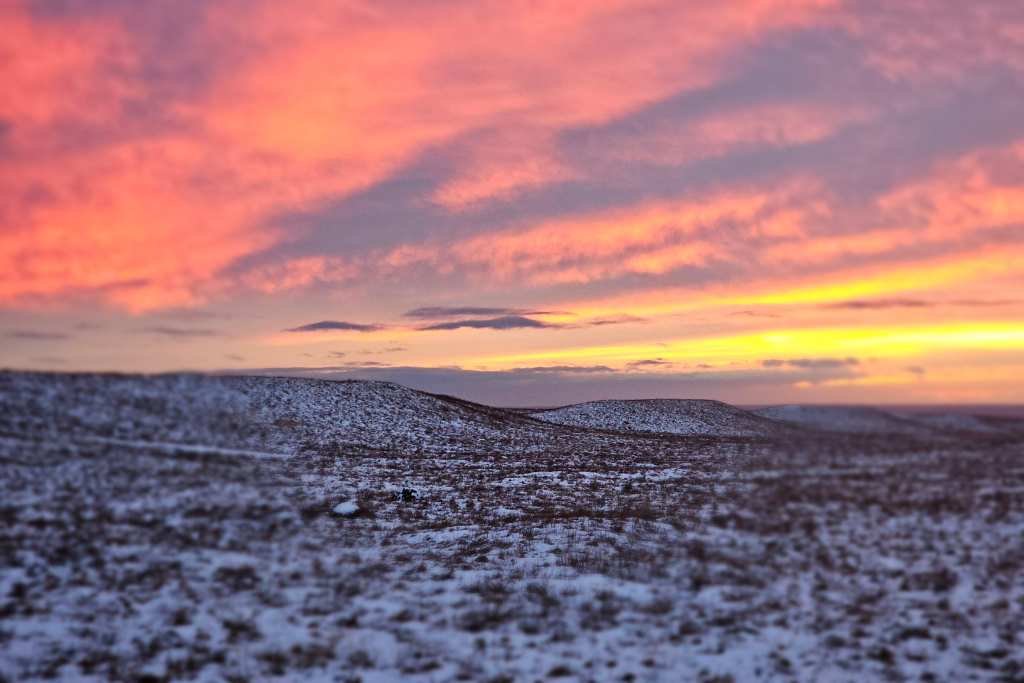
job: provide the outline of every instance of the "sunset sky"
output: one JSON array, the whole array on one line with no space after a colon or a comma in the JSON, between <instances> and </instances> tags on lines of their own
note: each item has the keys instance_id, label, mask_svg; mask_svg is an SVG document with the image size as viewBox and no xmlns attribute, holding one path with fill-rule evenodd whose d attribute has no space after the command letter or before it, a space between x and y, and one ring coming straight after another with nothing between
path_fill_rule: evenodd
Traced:
<instances>
[{"instance_id":1,"label":"sunset sky","mask_svg":"<svg viewBox=\"0 0 1024 683\"><path fill-rule=\"evenodd\" d=\"M1024 382L1024 2L778 0L602 2L250 0L6 0L0 14L0 367L56 370L243 370L384 379L504 405L547 405L603 397L708 397L749 404L786 402L921 403L1022 402Z\"/></svg>"}]
</instances>

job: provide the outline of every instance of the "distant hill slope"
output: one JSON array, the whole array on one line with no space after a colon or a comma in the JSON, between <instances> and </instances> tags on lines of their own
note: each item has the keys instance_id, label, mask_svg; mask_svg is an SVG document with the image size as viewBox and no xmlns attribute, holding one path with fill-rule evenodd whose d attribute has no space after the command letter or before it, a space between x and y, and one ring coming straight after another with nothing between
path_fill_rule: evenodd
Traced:
<instances>
[{"instance_id":1,"label":"distant hill slope","mask_svg":"<svg viewBox=\"0 0 1024 683\"><path fill-rule=\"evenodd\" d=\"M937 412L907 415L907 418L919 424L947 434L978 435L985 436L1010 436L1024 434L1024 418L1007 415L985 415L960 412Z\"/></svg>"},{"instance_id":2,"label":"distant hill slope","mask_svg":"<svg viewBox=\"0 0 1024 683\"><path fill-rule=\"evenodd\" d=\"M929 426L910 419L900 417L876 408L855 406L805 405L782 405L759 409L753 412L762 417L808 428L845 433L893 433L915 435L927 434L930 430Z\"/></svg>"},{"instance_id":3,"label":"distant hill slope","mask_svg":"<svg viewBox=\"0 0 1024 683\"><path fill-rule=\"evenodd\" d=\"M918 415L914 415L908 418L920 424L932 427L939 430L959 432L992 433L998 433L1002 431L1003 424L1014 422L1007 419L993 420L969 414L945 413L926 413Z\"/></svg>"},{"instance_id":4,"label":"distant hill slope","mask_svg":"<svg viewBox=\"0 0 1024 683\"><path fill-rule=\"evenodd\" d=\"M292 453L310 445L441 452L479 451L502 447L525 451L551 440L552 427L522 415L417 391L393 383L365 381L332 381L298 378L211 376L197 374L137 375L32 373L0 372L0 434L41 437L58 435L204 445L225 448L242 448Z\"/></svg>"},{"instance_id":5,"label":"distant hill slope","mask_svg":"<svg viewBox=\"0 0 1024 683\"><path fill-rule=\"evenodd\" d=\"M643 400L603 400L532 412L532 417L556 424L628 432L641 432L707 436L758 436L779 432L779 424L752 413L718 401L686 399L647 399Z\"/></svg>"},{"instance_id":6,"label":"distant hill slope","mask_svg":"<svg viewBox=\"0 0 1024 683\"><path fill-rule=\"evenodd\" d=\"M464 454L499 453L522 455L571 449L578 452L621 452L625 440L643 440L649 449L660 434L723 437L797 437L802 428L841 433L897 433L932 437L1003 438L1024 432L1024 422L1007 418L935 415L899 417L877 409L824 406L781 406L750 412L721 402L705 400L607 400L542 410L507 410L422 392L388 382L191 374L137 375L82 373L0 372L0 438L43 440L53 442L105 440L158 444L186 452L185 446L287 455L310 449L345 449Z\"/></svg>"}]
</instances>

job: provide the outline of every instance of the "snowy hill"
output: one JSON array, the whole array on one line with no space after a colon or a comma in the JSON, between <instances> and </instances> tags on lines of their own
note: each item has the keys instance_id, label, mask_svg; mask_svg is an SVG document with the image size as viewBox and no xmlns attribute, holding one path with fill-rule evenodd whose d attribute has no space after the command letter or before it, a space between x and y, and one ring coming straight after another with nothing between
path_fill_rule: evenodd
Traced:
<instances>
[{"instance_id":1,"label":"snowy hill","mask_svg":"<svg viewBox=\"0 0 1024 683\"><path fill-rule=\"evenodd\" d=\"M388 382L244 376L215 376L185 373L150 376L120 374L0 372L0 436L39 439L57 436L130 445L142 443L180 449L196 445L206 449L237 450L287 455L308 449L365 450L441 453L534 453L558 447L570 435L576 449L605 450L622 438L653 439L658 434L731 437L796 435L800 428L842 433L932 436L1004 435L1021 431L1021 420L960 414L926 414L903 417L873 408L836 406L775 406L751 412L717 401L672 399L605 400L542 410L506 410L422 392Z\"/></svg>"},{"instance_id":2,"label":"snowy hill","mask_svg":"<svg viewBox=\"0 0 1024 683\"><path fill-rule=\"evenodd\" d=\"M754 410L755 414L766 418L808 428L845 433L872 433L876 434L891 433L918 435L925 434L930 431L929 427L875 408L854 406L794 405L783 405Z\"/></svg>"},{"instance_id":3,"label":"snowy hill","mask_svg":"<svg viewBox=\"0 0 1024 683\"><path fill-rule=\"evenodd\" d=\"M601 400L530 413L535 418L556 424L628 432L644 432L707 436L759 436L778 431L778 426L771 421L722 402L707 400L673 399L649 399L645 400Z\"/></svg>"},{"instance_id":4,"label":"snowy hill","mask_svg":"<svg viewBox=\"0 0 1024 683\"><path fill-rule=\"evenodd\" d=\"M57 434L69 436L270 451L288 454L310 445L395 450L446 452L489 449L495 446L529 448L529 441L542 440L552 428L527 417L428 394L387 382L353 381L338 382L293 378L208 376L192 374L173 374L153 376L84 374L0 373L0 432L18 436Z\"/></svg>"}]
</instances>

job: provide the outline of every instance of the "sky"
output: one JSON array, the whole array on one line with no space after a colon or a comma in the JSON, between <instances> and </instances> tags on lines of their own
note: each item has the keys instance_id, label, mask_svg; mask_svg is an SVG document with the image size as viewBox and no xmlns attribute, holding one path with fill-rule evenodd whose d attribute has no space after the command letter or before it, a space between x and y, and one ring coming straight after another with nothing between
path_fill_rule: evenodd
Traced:
<instances>
[{"instance_id":1,"label":"sky","mask_svg":"<svg viewBox=\"0 0 1024 683\"><path fill-rule=\"evenodd\" d=\"M679 1L345 0L6 0L0 8L0 367L44 370L221 371L384 379L500 405L551 405L598 398L703 397L742 403L1022 403L1024 380L1024 3L1001 0L737 0L725 3Z\"/></svg>"}]
</instances>

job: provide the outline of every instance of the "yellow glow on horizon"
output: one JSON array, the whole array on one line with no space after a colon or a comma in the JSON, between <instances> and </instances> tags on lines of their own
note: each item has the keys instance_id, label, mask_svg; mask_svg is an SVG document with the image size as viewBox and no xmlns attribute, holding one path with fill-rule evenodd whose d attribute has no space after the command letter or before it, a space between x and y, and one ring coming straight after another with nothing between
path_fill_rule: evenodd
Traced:
<instances>
[{"instance_id":1,"label":"yellow glow on horizon","mask_svg":"<svg viewBox=\"0 0 1024 683\"><path fill-rule=\"evenodd\" d=\"M730 302L737 304L802 304L835 302L873 296L889 296L907 292L934 289L946 285L971 279L981 273L1004 272L1017 263L1006 259L1001 262L989 255L979 258L893 270L866 278L849 280L825 285L817 285L792 289L769 294L735 298Z\"/></svg>"},{"instance_id":2,"label":"yellow glow on horizon","mask_svg":"<svg viewBox=\"0 0 1024 683\"><path fill-rule=\"evenodd\" d=\"M558 361L563 363L584 362L622 363L643 358L656 357L669 361L734 362L750 362L772 358L845 357L868 353L884 358L910 357L930 352L954 350L976 350L1024 349L1024 322L996 322L965 323L920 327L859 327L779 330L762 333L675 340L664 344L630 344L579 348L477 358L473 364L498 369L513 367L524 362Z\"/></svg>"},{"instance_id":3,"label":"yellow glow on horizon","mask_svg":"<svg viewBox=\"0 0 1024 683\"><path fill-rule=\"evenodd\" d=\"M557 306L572 309L580 316L598 317L627 307L636 316L653 316L736 306L766 305L773 306L825 304L869 297L890 297L935 290L976 280L981 276L988 279L1021 272L1024 255L1004 249L987 249L968 256L960 255L937 262L917 264L884 270L874 269L870 272L836 276L834 281L823 284L803 284L771 283L760 286L763 291L752 294L734 294L719 292L698 292L678 288L649 291L642 294L581 302L563 302ZM752 286L745 282L744 289Z\"/></svg>"}]
</instances>

